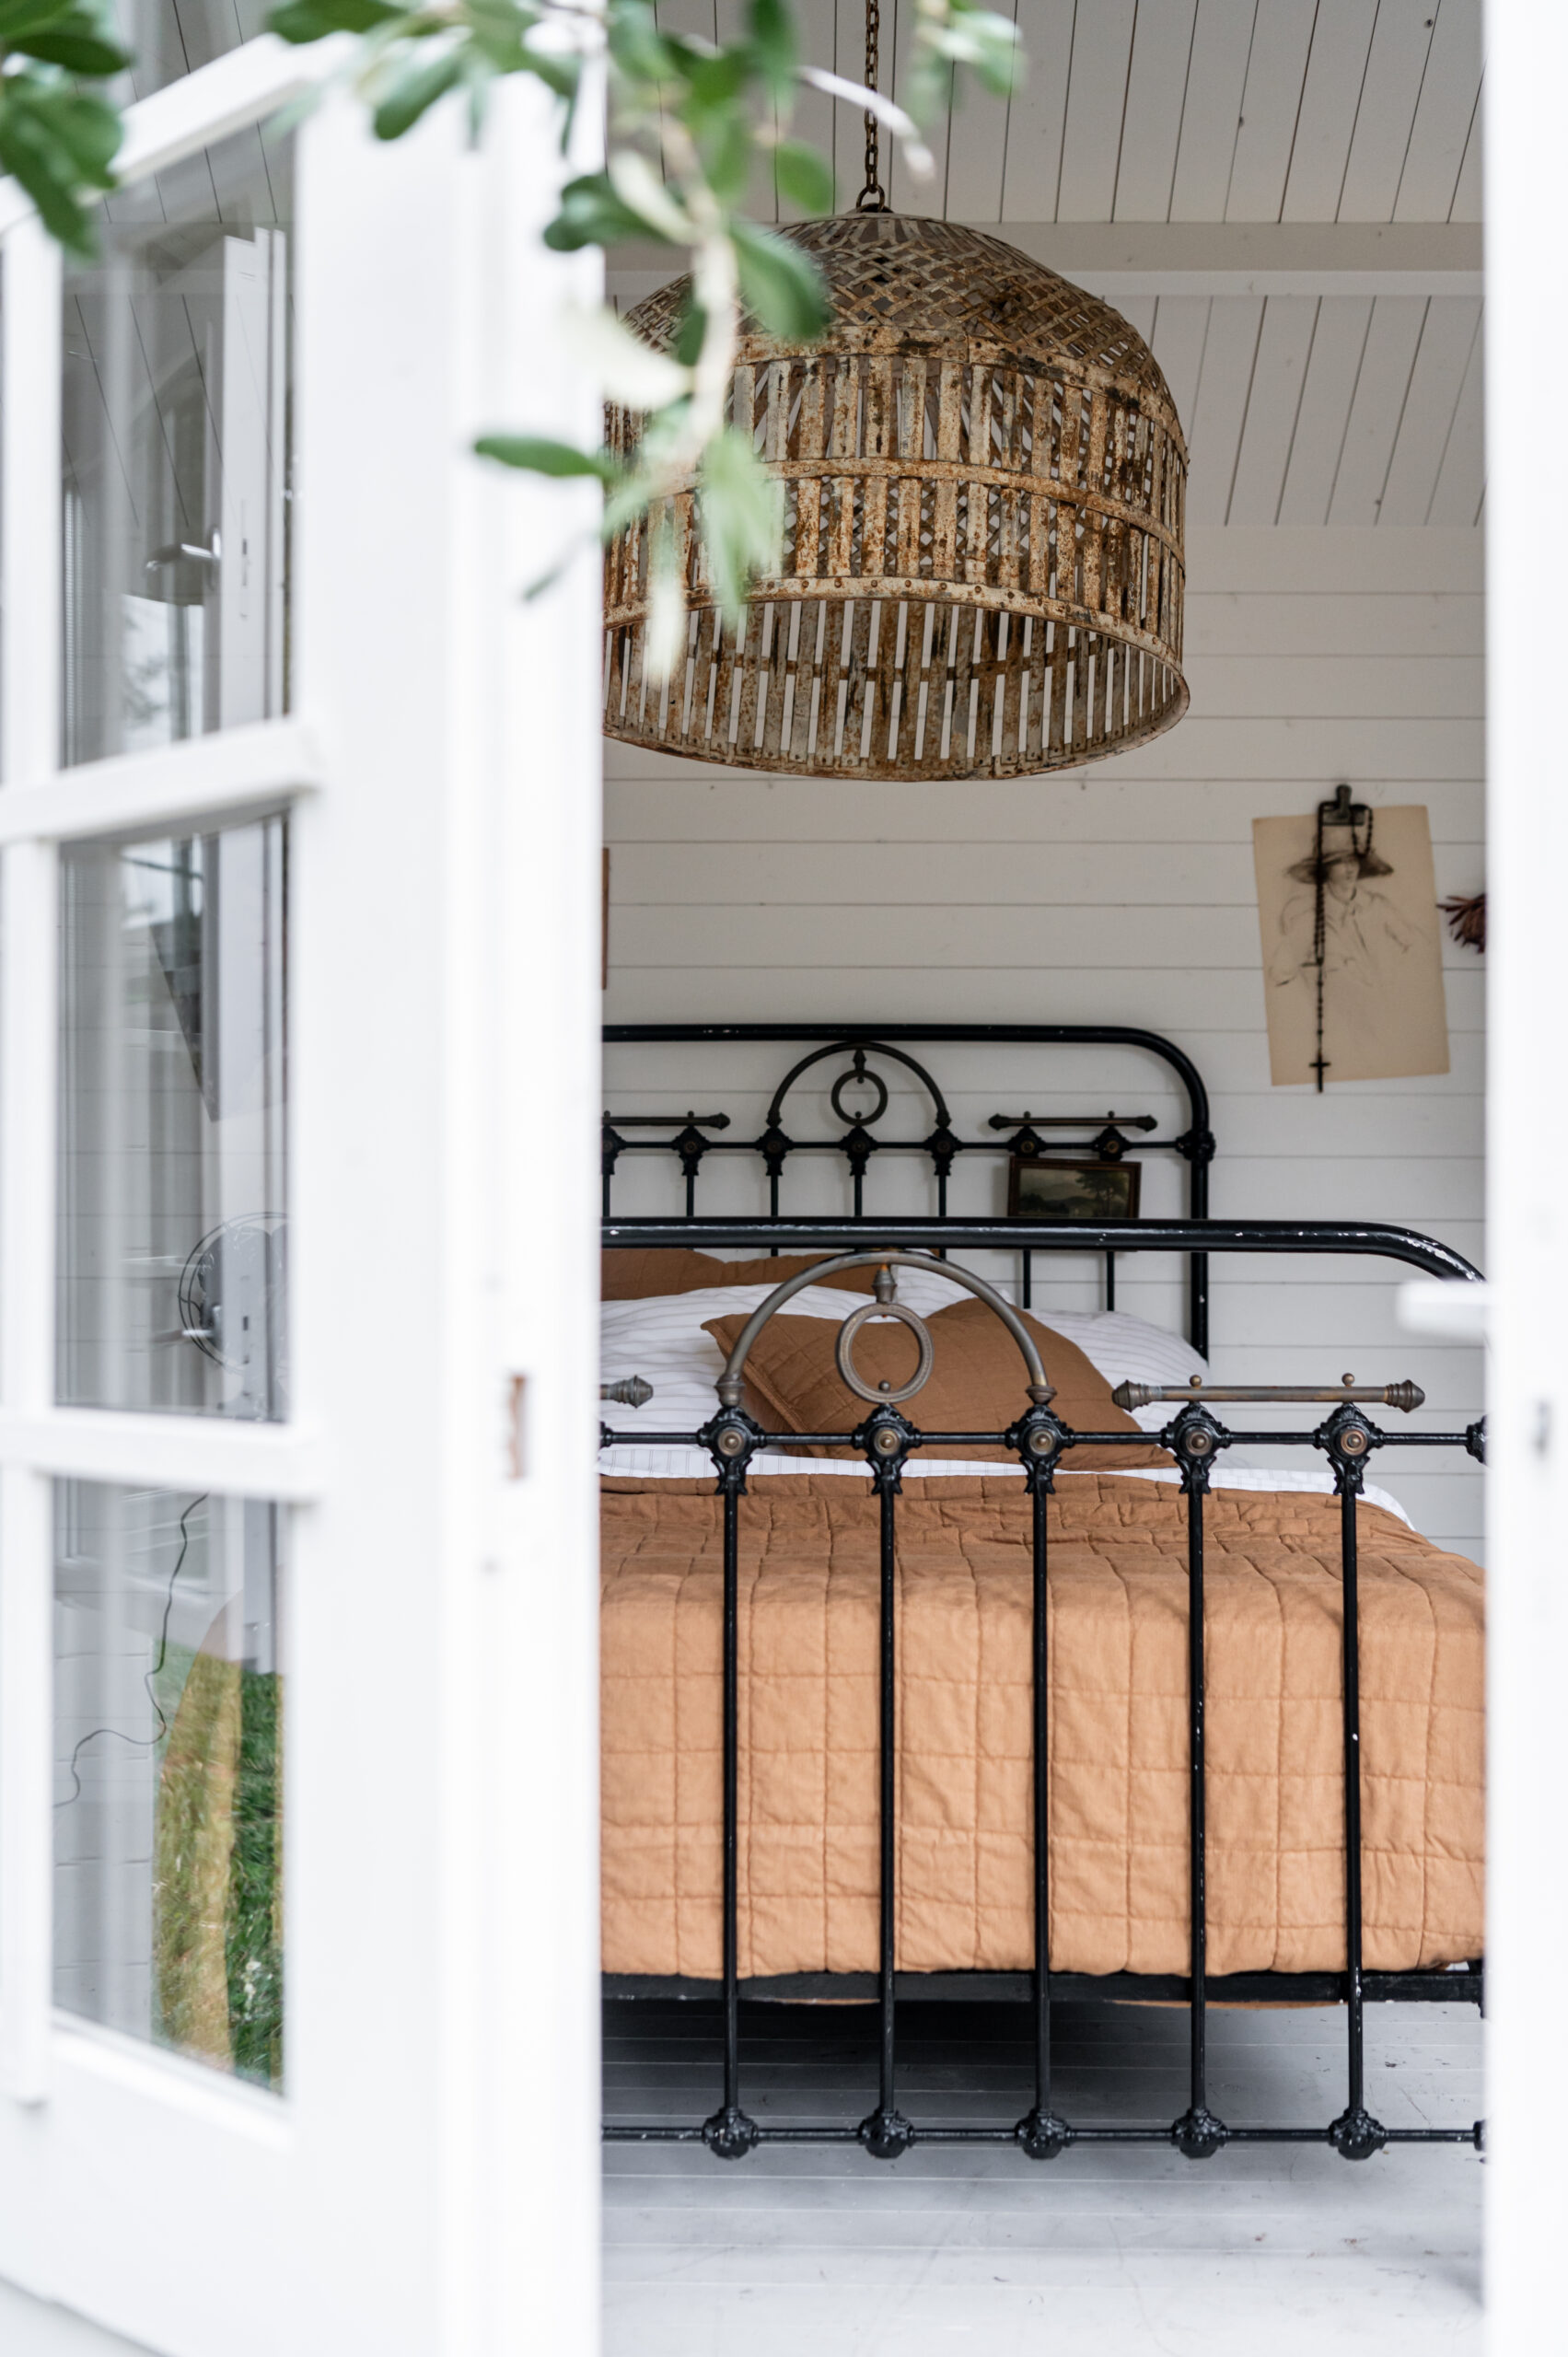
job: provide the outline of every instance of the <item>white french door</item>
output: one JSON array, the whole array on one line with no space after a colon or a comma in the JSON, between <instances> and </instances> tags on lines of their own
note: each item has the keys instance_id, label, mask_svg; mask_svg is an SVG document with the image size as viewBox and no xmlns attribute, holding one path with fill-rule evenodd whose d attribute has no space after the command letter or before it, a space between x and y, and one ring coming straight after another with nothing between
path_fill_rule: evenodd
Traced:
<instances>
[{"instance_id":1,"label":"white french door","mask_svg":"<svg viewBox=\"0 0 1568 2357\"><path fill-rule=\"evenodd\" d=\"M96 261L66 261L0 187L0 2276L168 2357L589 2350L597 2314L593 1349L598 849L595 569L589 557L538 608L518 594L586 517L551 492L487 477L465 453L476 431L512 419L592 437L592 393L552 359L548 321L574 270L540 253L549 125L528 93L502 98L501 132L471 155L456 122L377 148L349 98L297 107L319 64L261 39L139 104Z\"/></svg>"}]
</instances>

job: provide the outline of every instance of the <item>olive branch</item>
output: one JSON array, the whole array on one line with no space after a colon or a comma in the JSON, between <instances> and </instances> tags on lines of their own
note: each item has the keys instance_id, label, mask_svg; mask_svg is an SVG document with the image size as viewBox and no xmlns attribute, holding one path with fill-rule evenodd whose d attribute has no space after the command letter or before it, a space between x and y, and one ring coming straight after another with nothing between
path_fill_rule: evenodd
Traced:
<instances>
[{"instance_id":1,"label":"olive branch","mask_svg":"<svg viewBox=\"0 0 1568 2357\"><path fill-rule=\"evenodd\" d=\"M836 192L830 161L792 132L800 93L812 88L861 111L899 143L917 177L932 168L923 132L959 90L961 71L1005 96L1022 70L1015 23L968 0L918 0L905 105L806 61L791 0L748 0L742 31L723 44L661 29L651 0L459 0L402 8L387 0L285 0L269 19L273 31L296 45L352 34L357 44L343 71L368 106L377 136L395 141L447 99L463 106L477 139L494 83L519 73L541 82L557 103L562 183L544 244L560 252L646 239L686 256L691 294L669 352L653 352L608 308L562 315L560 331L613 399L644 421L633 459L522 431L486 435L474 446L483 459L552 479L595 478L604 489L599 534L608 540L691 482L697 486L697 533L718 607L738 624L750 582L779 563L783 504L749 438L726 424L728 388L744 315L784 342L812 343L830 326L826 292L813 261L797 245L747 217L747 192L765 168L781 197L807 216L831 213ZM115 186L111 166L123 133L120 110L100 87L130 64L94 0L0 0L0 165L21 183L51 233L72 252L93 254L96 196ZM646 663L655 677L669 671L684 641L685 586L668 528L652 538ZM566 160L578 108L602 77L606 126L604 168L574 176ZM560 574L559 563L529 592L536 595Z\"/></svg>"}]
</instances>

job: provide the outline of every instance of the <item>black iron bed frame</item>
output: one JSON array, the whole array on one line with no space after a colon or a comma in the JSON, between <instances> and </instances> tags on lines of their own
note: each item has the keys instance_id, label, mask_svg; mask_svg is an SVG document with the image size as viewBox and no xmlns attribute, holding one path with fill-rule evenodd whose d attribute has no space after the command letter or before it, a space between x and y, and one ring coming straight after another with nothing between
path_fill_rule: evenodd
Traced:
<instances>
[{"instance_id":1,"label":"black iron bed frame","mask_svg":"<svg viewBox=\"0 0 1568 2357\"><path fill-rule=\"evenodd\" d=\"M1230 2143L1327 2143L1351 2160L1406 2142L1483 2146L1483 2124L1394 2130L1365 2106L1364 2008L1369 2002L1484 2002L1483 1965L1378 1973L1363 1966L1356 1504L1372 1456L1382 1447L1458 1448L1484 1462L1483 1422L1456 1432L1388 1433L1368 1418L1365 1404L1422 1405L1411 1386L1176 1390L1123 1386L1118 1402L1180 1401L1161 1433L1075 1433L1057 1419L1029 1330L993 1286L955 1264L948 1272L1003 1318L1021 1351L1029 1405L1005 1433L923 1433L899 1411L925 1378L888 1399L859 1379L846 1334L838 1364L870 1412L852 1433L767 1434L741 1407L745 1362L757 1335L807 1275L784 1283L749 1321L724 1372L715 1415L696 1433L638 1432L639 1443L705 1447L723 1499L723 2090L718 2108L701 2124L604 2123L608 2142L701 2142L719 2158L738 2158L763 2142L854 2142L888 2160L920 2143L1011 2143L1039 2160L1079 2143L1166 2143L1198 2160ZM1049 1843L1035 1840L1033 1971L909 1973L896 1968L896 1504L904 1467L920 1449L987 1442L1016 1450L1032 1505L1033 1824L1048 1824L1046 1596L1050 1500L1057 1471L1077 1446L1143 1447L1156 1437L1174 1454L1188 1512L1191 1971L1186 1975L1053 1973L1048 1965ZM728 1115L606 1113L602 1161L604 1246L816 1253L878 1271L877 1295L896 1295L895 1269L957 1249L1017 1253L1025 1306L1035 1252L1103 1254L1109 1307L1118 1253L1176 1252L1189 1260L1188 1335L1207 1355L1211 1253L1345 1254L1391 1259L1441 1278L1471 1282L1481 1272L1453 1249L1403 1226L1365 1222L1216 1221L1208 1217L1208 1170L1215 1151L1203 1081L1186 1052L1153 1031L1108 1025L798 1025L771 1024L607 1026L606 1044L815 1042L781 1081L757 1137L727 1139ZM749 1467L759 1449L849 1444L863 1448L880 1511L878 1968L875 1974L793 1974L741 1980L738 1971L739 1515ZM1347 1962L1343 1972L1207 1974L1203 1603L1204 1505L1214 1470L1227 1447L1254 1445L1314 1449L1326 1456L1340 1502ZM1188 1217L1095 1223L952 1215L947 1183L959 1154L1040 1153L1043 1127L1084 1131L1103 1159L1118 1158L1150 1118L992 1116L992 1137L959 1139L936 1081L902 1043L1135 1047L1164 1061L1183 1084L1190 1119L1179 1135L1141 1139L1138 1149L1172 1151L1188 1161ZM1343 2003L1347 2027L1345 2108L1324 2127L1237 2126L1217 2119L1207 2100L1206 2009L1211 2003ZM1015 2124L915 2124L897 2108L897 2004L912 1996L1026 2001L1031 2009L1035 2089L1031 2109ZM1061 2119L1051 2098L1051 2007L1063 2000L1180 2001L1191 2014L1188 2108L1171 2123L1098 2127ZM748 2000L869 1999L877 2006L879 2083L876 2107L859 2122L759 2123L741 2107L739 2004ZM628 1151L674 1154L684 1176L685 1212L679 1219L614 1217L615 1167ZM854 1211L844 1218L788 1218L780 1212L781 1178L792 1154L841 1154L852 1177ZM714 1152L758 1155L768 1176L767 1217L703 1218L695 1207L699 1166ZM863 1184L874 1155L914 1150L930 1157L937 1196L935 1217L866 1214ZM790 1089L835 1054L849 1059L828 1093L844 1131L834 1138L792 1138L782 1123ZM1229 1430L1205 1403L1207 1399L1322 1400L1331 1411L1310 1431ZM917 1140L874 1134L890 1097L871 1060L893 1063L927 1092L934 1127ZM606 1975L609 1997L712 1997L713 1982L665 1976ZM841 1101L850 1086L870 1086L877 1102L859 1116ZM900 1305L898 1314L924 1340L923 1322Z\"/></svg>"}]
</instances>

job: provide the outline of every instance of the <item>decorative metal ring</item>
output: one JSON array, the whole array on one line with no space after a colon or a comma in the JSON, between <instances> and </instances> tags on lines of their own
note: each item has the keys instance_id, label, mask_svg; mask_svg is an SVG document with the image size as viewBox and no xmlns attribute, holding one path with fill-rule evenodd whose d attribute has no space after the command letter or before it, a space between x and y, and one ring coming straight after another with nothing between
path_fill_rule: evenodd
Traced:
<instances>
[{"instance_id":1,"label":"decorative metal ring","mask_svg":"<svg viewBox=\"0 0 1568 2357\"><path fill-rule=\"evenodd\" d=\"M859 1071L850 1070L840 1074L830 1090L830 1101L835 1115L848 1125L868 1126L876 1122L888 1109L889 1095L886 1085L877 1073L863 1068ZM874 1109L867 1113L857 1115L845 1109L841 1102L841 1092L846 1086L865 1084L877 1091L877 1101Z\"/></svg>"},{"instance_id":2,"label":"decorative metal ring","mask_svg":"<svg viewBox=\"0 0 1568 2357\"><path fill-rule=\"evenodd\" d=\"M847 1318L839 1328L835 1347L835 1359L840 1376L849 1389L863 1399L875 1404L899 1404L915 1395L925 1384L934 1367L935 1351L929 1330L917 1314L895 1300L888 1303L871 1302ZM855 1332L870 1318L893 1318L903 1324L916 1336L919 1356L913 1378L897 1389L885 1382L874 1387L860 1376L853 1363L853 1344Z\"/></svg>"}]
</instances>

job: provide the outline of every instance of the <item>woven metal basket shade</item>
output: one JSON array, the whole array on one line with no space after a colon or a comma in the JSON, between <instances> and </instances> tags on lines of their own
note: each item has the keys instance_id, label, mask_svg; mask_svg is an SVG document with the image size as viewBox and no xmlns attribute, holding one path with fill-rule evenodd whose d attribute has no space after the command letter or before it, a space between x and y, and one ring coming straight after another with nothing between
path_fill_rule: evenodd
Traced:
<instances>
[{"instance_id":1,"label":"woven metal basket shade","mask_svg":"<svg viewBox=\"0 0 1568 2357\"><path fill-rule=\"evenodd\" d=\"M868 211L786 230L820 265L834 309L827 345L784 346L747 323L731 383L731 413L785 487L783 572L758 584L739 633L724 628L703 570L690 486L609 546L605 576L605 733L682 756L758 769L862 779L1004 777L1078 766L1144 742L1178 721L1189 702L1181 669L1186 444L1163 374L1138 333L1110 308L997 239L937 221ZM664 684L645 676L648 547L662 520L671 524L690 599L685 661ZM661 350L673 341L689 283L679 280L633 310L628 323ZM623 456L635 448L638 420L612 409L608 440Z\"/></svg>"}]
</instances>

